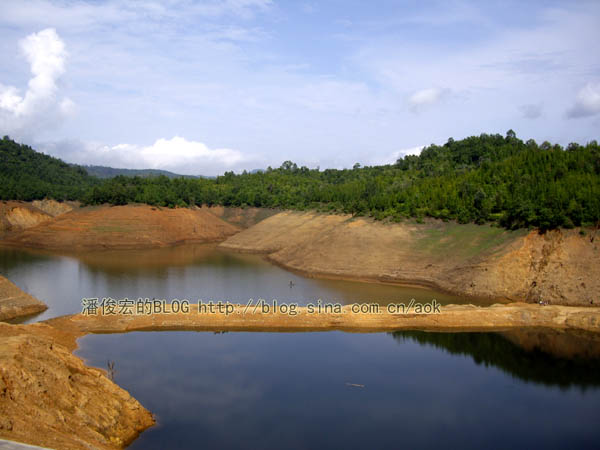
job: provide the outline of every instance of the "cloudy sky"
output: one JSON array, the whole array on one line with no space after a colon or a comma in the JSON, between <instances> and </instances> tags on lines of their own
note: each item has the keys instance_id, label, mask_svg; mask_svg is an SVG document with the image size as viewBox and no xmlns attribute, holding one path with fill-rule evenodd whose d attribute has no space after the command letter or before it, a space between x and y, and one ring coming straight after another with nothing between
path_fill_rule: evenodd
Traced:
<instances>
[{"instance_id":1,"label":"cloudy sky","mask_svg":"<svg viewBox=\"0 0 600 450\"><path fill-rule=\"evenodd\" d=\"M387 163L408 152L418 152L421 146L483 133L504 133L512 127L519 137L564 144L600 139L600 1L478 1L294 0L142 0L114 1L86 0L0 0L0 132L71 162L134 168L161 168L187 174L215 175L225 171L277 166L287 159L312 167L351 167L356 161L365 164Z\"/></svg>"}]
</instances>

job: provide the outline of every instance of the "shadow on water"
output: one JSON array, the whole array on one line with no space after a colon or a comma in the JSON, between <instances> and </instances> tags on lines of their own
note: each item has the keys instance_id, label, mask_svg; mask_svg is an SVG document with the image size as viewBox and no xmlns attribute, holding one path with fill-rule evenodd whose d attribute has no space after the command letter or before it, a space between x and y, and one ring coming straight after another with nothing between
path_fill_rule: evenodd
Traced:
<instances>
[{"instance_id":1,"label":"shadow on water","mask_svg":"<svg viewBox=\"0 0 600 450\"><path fill-rule=\"evenodd\" d=\"M548 386L557 386L562 389L577 387L584 391L588 388L600 386L600 336L592 333L567 333L555 330L543 329L525 329L498 333L442 333L418 331L403 331L390 333L394 339L401 343L412 341L440 349L452 355L462 355L470 357L477 365L497 368L517 379L530 383L536 383Z\"/></svg>"}]
</instances>

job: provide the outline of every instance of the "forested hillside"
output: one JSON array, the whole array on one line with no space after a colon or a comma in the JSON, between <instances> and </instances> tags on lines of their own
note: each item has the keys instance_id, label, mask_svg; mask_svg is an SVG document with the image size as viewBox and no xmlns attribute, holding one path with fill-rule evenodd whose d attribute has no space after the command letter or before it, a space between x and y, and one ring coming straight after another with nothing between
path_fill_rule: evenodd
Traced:
<instances>
[{"instance_id":1,"label":"forested hillside","mask_svg":"<svg viewBox=\"0 0 600 450\"><path fill-rule=\"evenodd\" d=\"M59 200L72 200L81 199L90 188L99 181L89 176L83 168L71 166L59 159L34 151L31 147L17 143L5 136L0 142L0 200L23 200L27 201L46 198L53 198Z\"/></svg>"},{"instance_id":2,"label":"forested hillside","mask_svg":"<svg viewBox=\"0 0 600 450\"><path fill-rule=\"evenodd\" d=\"M429 217L475 223L496 222L509 228L536 226L543 229L594 224L600 219L600 148L595 140L585 145L571 144L565 148L545 142L539 146L534 140L523 142L511 130L505 136L484 134L457 141L450 139L442 146L432 145L424 149L419 156L406 156L392 165L365 167L356 164L353 169L307 169L287 160L281 167L253 173L234 174L230 171L215 179L168 178L164 176L149 178L119 176L97 183L96 179L80 173L78 196L85 204L138 202L164 206L210 205L272 207L295 209L312 209L372 216L377 219L400 220L407 217ZM29 198L14 190L7 193L3 185L2 197ZM19 172L15 165L11 173Z\"/></svg>"}]
</instances>

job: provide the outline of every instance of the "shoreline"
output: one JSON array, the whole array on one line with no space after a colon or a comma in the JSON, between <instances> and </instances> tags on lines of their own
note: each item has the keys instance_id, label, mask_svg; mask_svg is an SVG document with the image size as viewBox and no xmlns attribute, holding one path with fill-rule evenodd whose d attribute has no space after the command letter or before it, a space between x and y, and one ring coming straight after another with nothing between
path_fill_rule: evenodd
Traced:
<instances>
[{"instance_id":1,"label":"shoreline","mask_svg":"<svg viewBox=\"0 0 600 450\"><path fill-rule=\"evenodd\" d=\"M383 224L370 219L304 212L285 211L270 217L247 229L235 234L220 244L219 248L245 253L261 254L269 262L308 277L417 285L463 297L491 302L522 302L536 303L541 300L556 305L593 306L600 288L600 255L598 244L573 230L556 230L541 234L536 231L510 231L485 225L459 224L433 221L423 224Z\"/></svg>"},{"instance_id":2,"label":"shoreline","mask_svg":"<svg viewBox=\"0 0 600 450\"><path fill-rule=\"evenodd\" d=\"M36 251L68 253L148 250L200 244L212 244L223 250L260 255L268 262L306 277L423 287L489 304L495 302L537 302L541 300L558 305L593 306L600 288L600 248L596 242L575 230L560 229L541 234L536 231L519 230L511 231L486 225L462 224L432 220L423 223L381 223L368 218L326 213L216 207L163 209L138 204L110 207L105 205L75 209L28 228L1 241L3 247Z\"/></svg>"},{"instance_id":3,"label":"shoreline","mask_svg":"<svg viewBox=\"0 0 600 450\"><path fill-rule=\"evenodd\" d=\"M324 271L320 272L312 272L286 265L286 264L273 258L267 253L239 252L244 253L262 255L266 261L285 270L302 276L306 278L336 280L361 282L363 283L384 284L405 287L411 287L421 289L427 289L465 298L479 302L484 301L490 306L497 303L504 304L518 302L527 303L522 299L511 299L506 297L494 296L482 296L447 288L433 281L418 279L405 279L382 276L380 277L358 276L339 274ZM226 247L218 246L220 248L232 251L237 251Z\"/></svg>"},{"instance_id":4,"label":"shoreline","mask_svg":"<svg viewBox=\"0 0 600 450\"><path fill-rule=\"evenodd\" d=\"M309 312L306 306L298 306L294 315L282 311L268 312L253 311L245 305L231 305L231 312L198 312L197 306L191 303L189 313L162 313L138 315L97 314L91 315L76 314L58 317L42 322L59 330L76 335L141 331L192 331L292 331L326 331L377 332L411 330L449 332L500 331L525 328L546 328L560 330L581 330L600 334L600 307L576 307L552 305L545 306L520 303L509 303L482 307L471 305L450 305L440 306L440 313L389 313L385 307L378 313L352 312L352 305L341 306L339 312Z\"/></svg>"}]
</instances>

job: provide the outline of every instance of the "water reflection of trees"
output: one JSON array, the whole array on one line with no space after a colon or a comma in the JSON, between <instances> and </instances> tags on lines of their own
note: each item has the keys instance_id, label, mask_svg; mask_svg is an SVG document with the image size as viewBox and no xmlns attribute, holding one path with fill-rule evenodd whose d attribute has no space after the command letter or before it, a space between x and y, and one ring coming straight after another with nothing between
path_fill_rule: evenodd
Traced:
<instances>
[{"instance_id":1,"label":"water reflection of trees","mask_svg":"<svg viewBox=\"0 0 600 450\"><path fill-rule=\"evenodd\" d=\"M25 250L8 247L4 247L0 246L0 274L6 275L11 270L18 267L22 267L35 264L41 261L48 261L53 257L40 253L30 252Z\"/></svg>"},{"instance_id":2,"label":"water reflection of trees","mask_svg":"<svg viewBox=\"0 0 600 450\"><path fill-rule=\"evenodd\" d=\"M578 387L583 391L587 388L594 388L600 386L600 362L597 336L580 334L575 336L550 330L535 332L536 342L545 341L544 336L553 343L547 346L531 345L524 344L522 334L515 338L510 332L502 333L467 332L461 333L444 333L417 331L405 331L390 333L394 339L400 342L412 341L444 350L450 354L470 356L476 364L499 368L513 377L524 381L563 388ZM593 352L581 347L581 351L565 352L563 348L570 348L575 340L582 346L594 346ZM568 342L561 350L561 339Z\"/></svg>"},{"instance_id":3,"label":"water reflection of trees","mask_svg":"<svg viewBox=\"0 0 600 450\"><path fill-rule=\"evenodd\" d=\"M92 272L114 274L143 275L147 274L151 276L165 274L172 268L185 268L200 265L208 265L225 268L234 267L251 267L261 262L260 258L254 255L248 255L233 253L217 249L215 244L187 244L178 246L146 249L118 250L110 250L87 252L81 252L74 255Z\"/></svg>"}]
</instances>

